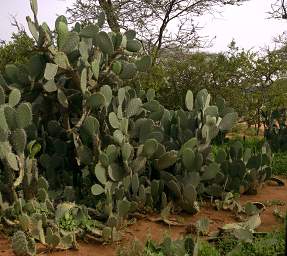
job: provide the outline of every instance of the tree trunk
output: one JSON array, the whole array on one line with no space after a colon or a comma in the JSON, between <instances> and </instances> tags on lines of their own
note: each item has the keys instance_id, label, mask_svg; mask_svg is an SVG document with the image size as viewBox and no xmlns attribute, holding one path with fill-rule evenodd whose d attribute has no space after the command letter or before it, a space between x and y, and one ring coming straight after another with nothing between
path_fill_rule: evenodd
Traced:
<instances>
[{"instance_id":1,"label":"tree trunk","mask_svg":"<svg viewBox=\"0 0 287 256\"><path fill-rule=\"evenodd\" d=\"M116 33L120 32L120 26L118 22L118 18L116 12L116 11L111 1L112 0L99 0L99 3L103 10L104 10L107 20L107 22L111 30Z\"/></svg>"}]
</instances>

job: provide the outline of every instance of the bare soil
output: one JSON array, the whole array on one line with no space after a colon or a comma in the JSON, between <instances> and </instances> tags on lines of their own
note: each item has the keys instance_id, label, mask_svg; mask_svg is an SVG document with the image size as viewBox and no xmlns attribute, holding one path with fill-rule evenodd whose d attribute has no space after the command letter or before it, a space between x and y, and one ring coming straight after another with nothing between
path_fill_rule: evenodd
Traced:
<instances>
[{"instance_id":1,"label":"bare soil","mask_svg":"<svg viewBox=\"0 0 287 256\"><path fill-rule=\"evenodd\" d=\"M174 239L182 238L186 231L186 226L170 226L163 224L150 221L147 218L138 220L135 224L128 227L124 230L123 241L119 244L107 245L103 245L92 243L87 243L81 242L79 250L75 251L72 250L49 253L41 253L41 255L60 256L96 256L94 255L109 256L116 255L116 250L121 246L126 245L132 240L137 239L143 242L149 237L160 242L166 233ZM256 195L243 195L239 200L241 204L248 202L270 202L266 205L266 209L261 214L261 219L262 223L258 230L259 231L273 231L282 228L282 223L274 214L274 210L277 209L284 214L287 209L287 181L285 180L286 186L280 187L272 183L265 184L260 192ZM227 223L236 222L234 214L229 211L218 211L207 205L202 207L201 208L200 212L195 215L181 215L180 217L184 219L184 223L187 225L194 223L199 219L203 217L207 217L211 220L210 231L215 231L220 227ZM8 240L3 234L0 238L0 256L14 256L13 252L12 252L9 239ZM277 205L275 201L285 203L285 205Z\"/></svg>"}]
</instances>

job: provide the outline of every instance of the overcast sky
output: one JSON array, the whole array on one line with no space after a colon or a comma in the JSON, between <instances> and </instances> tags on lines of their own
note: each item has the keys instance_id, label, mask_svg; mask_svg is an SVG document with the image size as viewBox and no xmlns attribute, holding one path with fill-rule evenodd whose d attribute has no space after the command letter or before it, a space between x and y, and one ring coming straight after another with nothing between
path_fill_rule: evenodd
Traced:
<instances>
[{"instance_id":1,"label":"overcast sky","mask_svg":"<svg viewBox=\"0 0 287 256\"><path fill-rule=\"evenodd\" d=\"M251 0L239 7L235 6L226 6L222 9L220 14L215 14L215 16L207 15L203 17L199 20L204 27L200 32L201 35L210 37L211 40L214 36L213 47L208 50L212 51L225 51L229 42L234 38L239 47L249 49L253 47L256 50L272 44L272 39L287 30L287 21L281 20L267 19L268 15L267 12L270 11L270 5L273 0ZM10 15L16 15L17 20L26 26L25 16L31 15L29 0L2 0L0 12L0 39L8 40L15 29L10 24L11 19ZM72 4L73 0L38 0L39 10L39 21L47 21L50 26L53 27L53 23L57 14L64 14L67 6Z\"/></svg>"}]
</instances>

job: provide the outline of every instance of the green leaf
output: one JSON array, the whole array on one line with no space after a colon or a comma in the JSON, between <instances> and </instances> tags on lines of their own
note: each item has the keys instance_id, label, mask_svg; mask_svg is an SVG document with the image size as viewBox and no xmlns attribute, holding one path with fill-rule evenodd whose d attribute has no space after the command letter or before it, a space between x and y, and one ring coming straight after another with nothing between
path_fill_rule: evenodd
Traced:
<instances>
[{"instance_id":1,"label":"green leaf","mask_svg":"<svg viewBox=\"0 0 287 256\"><path fill-rule=\"evenodd\" d=\"M63 52L57 52L55 56L54 55L54 60L55 64L57 64L60 68L65 69L69 69L71 68L67 55Z\"/></svg>"},{"instance_id":2,"label":"green leaf","mask_svg":"<svg viewBox=\"0 0 287 256\"><path fill-rule=\"evenodd\" d=\"M98 133L100 125L98 120L96 120L98 119L92 116L88 116L85 120L83 124L83 128L85 132L86 131L90 137L92 137Z\"/></svg>"},{"instance_id":3,"label":"green leaf","mask_svg":"<svg viewBox=\"0 0 287 256\"><path fill-rule=\"evenodd\" d=\"M88 69L84 68L81 73L81 89L83 94L86 92L87 88L87 70Z\"/></svg>"},{"instance_id":4,"label":"green leaf","mask_svg":"<svg viewBox=\"0 0 287 256\"><path fill-rule=\"evenodd\" d=\"M139 180L138 174L134 174L132 177L132 180L131 181L133 194L137 195L139 188L140 185Z\"/></svg>"},{"instance_id":5,"label":"green leaf","mask_svg":"<svg viewBox=\"0 0 287 256\"><path fill-rule=\"evenodd\" d=\"M167 152L162 155L158 160L156 164L158 170L162 170L167 168L175 164L177 160L177 152L173 150L168 152Z\"/></svg>"},{"instance_id":6,"label":"green leaf","mask_svg":"<svg viewBox=\"0 0 287 256\"><path fill-rule=\"evenodd\" d=\"M58 23L56 20L56 24L57 40L57 44L59 49L62 50L68 36L69 32L67 23L64 21L60 21L59 19Z\"/></svg>"},{"instance_id":7,"label":"green leaf","mask_svg":"<svg viewBox=\"0 0 287 256\"><path fill-rule=\"evenodd\" d=\"M44 76L46 80L50 80L54 79L55 75L56 76L58 69L58 65L51 63L47 63L46 66L44 74Z\"/></svg>"},{"instance_id":8,"label":"green leaf","mask_svg":"<svg viewBox=\"0 0 287 256\"><path fill-rule=\"evenodd\" d=\"M114 112L110 112L109 117L109 122L111 126L115 129L119 129L120 127L120 123L117 116Z\"/></svg>"},{"instance_id":9,"label":"green leaf","mask_svg":"<svg viewBox=\"0 0 287 256\"><path fill-rule=\"evenodd\" d=\"M44 60L42 55L38 54L35 54L31 56L29 60L28 67L30 77L34 80L38 78L43 75L44 69L45 69L45 65Z\"/></svg>"},{"instance_id":10,"label":"green leaf","mask_svg":"<svg viewBox=\"0 0 287 256\"><path fill-rule=\"evenodd\" d=\"M111 55L114 51L114 48L113 43L111 39L107 33L103 31L102 31L98 33L95 39L96 44L100 49L103 53Z\"/></svg>"},{"instance_id":11,"label":"green leaf","mask_svg":"<svg viewBox=\"0 0 287 256\"><path fill-rule=\"evenodd\" d=\"M141 42L137 40L128 40L127 43L126 49L131 52L137 52L141 50L142 46Z\"/></svg>"},{"instance_id":12,"label":"green leaf","mask_svg":"<svg viewBox=\"0 0 287 256\"><path fill-rule=\"evenodd\" d=\"M5 93L4 89L0 84L0 105L5 104Z\"/></svg>"},{"instance_id":13,"label":"green leaf","mask_svg":"<svg viewBox=\"0 0 287 256\"><path fill-rule=\"evenodd\" d=\"M41 151L41 147L42 148L40 143L36 143L38 142L35 140L31 141L30 141L27 146L27 147L29 154L29 158L33 158L31 159L35 158L35 155ZM39 184L39 181L38 182Z\"/></svg>"},{"instance_id":14,"label":"green leaf","mask_svg":"<svg viewBox=\"0 0 287 256\"><path fill-rule=\"evenodd\" d=\"M66 96L62 90L60 89L58 89L57 94L57 98L59 102L64 108L68 108L69 105L68 100Z\"/></svg>"},{"instance_id":15,"label":"green leaf","mask_svg":"<svg viewBox=\"0 0 287 256\"><path fill-rule=\"evenodd\" d=\"M30 0L30 5L33 12L36 17L38 12L38 7L37 0Z\"/></svg>"},{"instance_id":16,"label":"green leaf","mask_svg":"<svg viewBox=\"0 0 287 256\"><path fill-rule=\"evenodd\" d=\"M108 154L107 154L104 152L100 152L99 159L100 163L105 167L108 167L110 163L110 160Z\"/></svg>"},{"instance_id":17,"label":"green leaf","mask_svg":"<svg viewBox=\"0 0 287 256\"><path fill-rule=\"evenodd\" d=\"M21 99L21 94L20 90L16 89L13 89L10 93L9 95L8 104L12 107L16 106L20 101Z\"/></svg>"},{"instance_id":18,"label":"green leaf","mask_svg":"<svg viewBox=\"0 0 287 256\"><path fill-rule=\"evenodd\" d=\"M137 71L137 68L135 64L133 63L123 62L122 65L122 70L120 74L120 78L123 79L132 79L135 75Z\"/></svg>"},{"instance_id":19,"label":"green leaf","mask_svg":"<svg viewBox=\"0 0 287 256\"><path fill-rule=\"evenodd\" d=\"M103 164L99 163L97 164L96 165L94 171L97 178L99 182L100 182L104 185L106 184L107 180L107 174L106 169L101 165Z\"/></svg>"},{"instance_id":20,"label":"green leaf","mask_svg":"<svg viewBox=\"0 0 287 256\"><path fill-rule=\"evenodd\" d=\"M185 148L182 152L182 159L184 166L188 171L192 171L192 170L194 166L194 160L195 156L193 150L189 148Z\"/></svg>"},{"instance_id":21,"label":"green leaf","mask_svg":"<svg viewBox=\"0 0 287 256\"><path fill-rule=\"evenodd\" d=\"M91 188L91 190L92 194L96 196L100 195L105 192L104 188L100 185L98 184L94 184Z\"/></svg>"},{"instance_id":22,"label":"green leaf","mask_svg":"<svg viewBox=\"0 0 287 256\"><path fill-rule=\"evenodd\" d=\"M15 109L7 105L4 108L4 118L5 116L4 127L6 123L11 131L12 130L13 130L17 128L16 116L16 112Z\"/></svg>"},{"instance_id":23,"label":"green leaf","mask_svg":"<svg viewBox=\"0 0 287 256\"><path fill-rule=\"evenodd\" d=\"M113 62L112 66L112 70L115 74L119 75L120 74L122 69L122 65L121 62L117 61L116 61L114 62Z\"/></svg>"},{"instance_id":24,"label":"green leaf","mask_svg":"<svg viewBox=\"0 0 287 256\"><path fill-rule=\"evenodd\" d=\"M33 22L32 21L30 17L26 17L26 20L28 24L28 27L32 35L36 42L38 42L39 38L39 33L37 28L36 27L35 23Z\"/></svg>"},{"instance_id":25,"label":"green leaf","mask_svg":"<svg viewBox=\"0 0 287 256\"><path fill-rule=\"evenodd\" d=\"M49 227L48 226L46 233L46 241L50 248L55 248L60 244L61 240L59 235L53 234L52 229Z\"/></svg>"},{"instance_id":26,"label":"green leaf","mask_svg":"<svg viewBox=\"0 0 287 256\"><path fill-rule=\"evenodd\" d=\"M7 161L9 165L12 169L16 171L19 170L18 162L17 158L15 154L10 152L10 153L7 154Z\"/></svg>"},{"instance_id":27,"label":"green leaf","mask_svg":"<svg viewBox=\"0 0 287 256\"><path fill-rule=\"evenodd\" d=\"M219 129L223 131L230 131L232 129L236 122L238 118L238 114L235 112L230 112L232 113L227 113L222 119L219 125Z\"/></svg>"},{"instance_id":28,"label":"green leaf","mask_svg":"<svg viewBox=\"0 0 287 256\"><path fill-rule=\"evenodd\" d=\"M170 180L167 184L168 188L177 196L175 197L181 198L181 191L180 187L177 182L173 181L175 180Z\"/></svg>"},{"instance_id":29,"label":"green leaf","mask_svg":"<svg viewBox=\"0 0 287 256\"><path fill-rule=\"evenodd\" d=\"M115 130L113 134L113 137L116 143L118 143L120 145L122 144L124 140L124 136L121 130Z\"/></svg>"},{"instance_id":30,"label":"green leaf","mask_svg":"<svg viewBox=\"0 0 287 256\"><path fill-rule=\"evenodd\" d=\"M119 88L118 93L118 97L119 105L122 105L125 98L126 92L125 88Z\"/></svg>"},{"instance_id":31,"label":"green leaf","mask_svg":"<svg viewBox=\"0 0 287 256\"><path fill-rule=\"evenodd\" d=\"M81 41L79 44L79 51L83 61L88 61L89 55L89 47L88 43L84 42L86 41Z\"/></svg>"},{"instance_id":32,"label":"green leaf","mask_svg":"<svg viewBox=\"0 0 287 256\"><path fill-rule=\"evenodd\" d=\"M188 90L186 95L185 102L186 106L189 111L192 111L193 109L193 95L192 91Z\"/></svg>"},{"instance_id":33,"label":"green leaf","mask_svg":"<svg viewBox=\"0 0 287 256\"><path fill-rule=\"evenodd\" d=\"M100 69L100 65L102 57L102 53L98 50L96 50L94 54L94 59L91 64L91 68L95 79L98 80L99 76Z\"/></svg>"},{"instance_id":34,"label":"green leaf","mask_svg":"<svg viewBox=\"0 0 287 256\"><path fill-rule=\"evenodd\" d=\"M223 163L226 159L227 155L224 149L219 149L217 153L216 152L216 156L215 159L217 163Z\"/></svg>"},{"instance_id":35,"label":"green leaf","mask_svg":"<svg viewBox=\"0 0 287 256\"><path fill-rule=\"evenodd\" d=\"M80 43L80 38L77 32L69 32L66 37L63 43L63 46L61 47L60 48L61 51L68 54L72 52L77 50L78 49L79 41Z\"/></svg>"},{"instance_id":36,"label":"green leaf","mask_svg":"<svg viewBox=\"0 0 287 256\"><path fill-rule=\"evenodd\" d=\"M55 28L57 28L58 27L60 22L62 22L66 24L67 26L68 23L67 18L63 15L59 15L61 16L58 16L55 22Z\"/></svg>"},{"instance_id":37,"label":"green leaf","mask_svg":"<svg viewBox=\"0 0 287 256\"><path fill-rule=\"evenodd\" d=\"M143 149L144 154L148 157L150 158L151 157L154 155L158 148L158 144L157 140L153 139L148 139L150 140L145 141Z\"/></svg>"},{"instance_id":38,"label":"green leaf","mask_svg":"<svg viewBox=\"0 0 287 256\"><path fill-rule=\"evenodd\" d=\"M88 99L87 102L90 107L94 109L99 107L103 107L105 104L105 98L103 94L101 93L96 93L92 94Z\"/></svg>"},{"instance_id":39,"label":"green leaf","mask_svg":"<svg viewBox=\"0 0 287 256\"><path fill-rule=\"evenodd\" d=\"M112 99L113 94L112 96L112 90L110 86L108 85L103 85L100 89L100 93L104 96L105 100L106 109L110 104Z\"/></svg>"},{"instance_id":40,"label":"green leaf","mask_svg":"<svg viewBox=\"0 0 287 256\"><path fill-rule=\"evenodd\" d=\"M137 115L141 112L142 102L140 98L132 98L127 107L126 114L129 119L131 117Z\"/></svg>"},{"instance_id":41,"label":"green leaf","mask_svg":"<svg viewBox=\"0 0 287 256\"><path fill-rule=\"evenodd\" d=\"M136 36L136 32L133 30L127 30L124 34L128 40L133 40Z\"/></svg>"},{"instance_id":42,"label":"green leaf","mask_svg":"<svg viewBox=\"0 0 287 256\"><path fill-rule=\"evenodd\" d=\"M18 76L19 70L16 65L12 64L7 64L5 67L5 72L7 76L11 83L12 82L17 83L18 81Z\"/></svg>"},{"instance_id":43,"label":"green leaf","mask_svg":"<svg viewBox=\"0 0 287 256\"><path fill-rule=\"evenodd\" d=\"M202 177L201 175L201 179L202 181L206 180L209 180L214 179L220 170L220 168L218 164L216 163L212 163L207 166L207 167L204 171Z\"/></svg>"},{"instance_id":44,"label":"green leaf","mask_svg":"<svg viewBox=\"0 0 287 256\"><path fill-rule=\"evenodd\" d=\"M185 186L183 190L183 194L184 198L188 201L191 206L193 206L195 201L196 201L197 197L197 194L195 189L193 185L192 184L188 184L190 185Z\"/></svg>"},{"instance_id":45,"label":"green leaf","mask_svg":"<svg viewBox=\"0 0 287 256\"><path fill-rule=\"evenodd\" d=\"M24 129L16 129L16 130L12 132L10 139L14 149L18 155L24 153L25 147L26 147L27 139L26 133Z\"/></svg>"},{"instance_id":46,"label":"green leaf","mask_svg":"<svg viewBox=\"0 0 287 256\"><path fill-rule=\"evenodd\" d=\"M232 233L235 237L237 239L240 241L243 241L247 243L251 243L253 240L253 235L252 231L251 231L247 229L234 229Z\"/></svg>"},{"instance_id":47,"label":"green leaf","mask_svg":"<svg viewBox=\"0 0 287 256\"><path fill-rule=\"evenodd\" d=\"M114 163L112 163L108 168L108 173L110 178L114 181L120 181L124 176L124 171L118 164Z\"/></svg>"},{"instance_id":48,"label":"green leaf","mask_svg":"<svg viewBox=\"0 0 287 256\"><path fill-rule=\"evenodd\" d=\"M209 226L210 222L208 218L203 218L199 219L196 223L196 226L199 233L203 235L208 235L209 230Z\"/></svg>"},{"instance_id":49,"label":"green leaf","mask_svg":"<svg viewBox=\"0 0 287 256\"><path fill-rule=\"evenodd\" d=\"M121 148L123 160L126 161L128 161L131 156L131 155L133 151L133 147L128 143L124 143Z\"/></svg>"},{"instance_id":50,"label":"green leaf","mask_svg":"<svg viewBox=\"0 0 287 256\"><path fill-rule=\"evenodd\" d=\"M56 82L55 84L54 80L50 80L46 82L43 86L44 90L49 93L57 91L58 88L57 87Z\"/></svg>"},{"instance_id":51,"label":"green leaf","mask_svg":"<svg viewBox=\"0 0 287 256\"><path fill-rule=\"evenodd\" d=\"M16 111L16 119L17 127L23 129L29 126L32 122L32 112L31 105L28 103L21 103L18 107Z\"/></svg>"},{"instance_id":52,"label":"green leaf","mask_svg":"<svg viewBox=\"0 0 287 256\"><path fill-rule=\"evenodd\" d=\"M131 203L127 200L123 199L125 200L119 200L118 203L118 212L119 216L123 218L124 217L127 215L130 209Z\"/></svg>"},{"instance_id":53,"label":"green leaf","mask_svg":"<svg viewBox=\"0 0 287 256\"><path fill-rule=\"evenodd\" d=\"M120 121L120 130L126 135L128 135L128 129L129 123L129 119L125 118L121 118L123 119Z\"/></svg>"},{"instance_id":54,"label":"green leaf","mask_svg":"<svg viewBox=\"0 0 287 256\"><path fill-rule=\"evenodd\" d=\"M145 56L144 56L135 62L136 66L138 71L143 72L148 72L152 65L152 60L151 56L147 55Z\"/></svg>"},{"instance_id":55,"label":"green leaf","mask_svg":"<svg viewBox=\"0 0 287 256\"><path fill-rule=\"evenodd\" d=\"M97 25L91 24L86 26L80 31L79 35L82 37L95 39L99 31L99 27Z\"/></svg>"},{"instance_id":56,"label":"green leaf","mask_svg":"<svg viewBox=\"0 0 287 256\"><path fill-rule=\"evenodd\" d=\"M90 165L92 163L93 159L93 155L89 147L88 147L84 145L83 145L78 148L77 149L78 157L81 164L86 165Z\"/></svg>"}]
</instances>

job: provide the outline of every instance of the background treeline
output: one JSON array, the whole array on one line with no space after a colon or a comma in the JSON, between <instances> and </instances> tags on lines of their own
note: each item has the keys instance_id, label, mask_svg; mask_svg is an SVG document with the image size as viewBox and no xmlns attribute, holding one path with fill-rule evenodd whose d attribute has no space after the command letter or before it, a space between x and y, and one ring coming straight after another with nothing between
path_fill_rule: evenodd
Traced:
<instances>
[{"instance_id":1,"label":"background treeline","mask_svg":"<svg viewBox=\"0 0 287 256\"><path fill-rule=\"evenodd\" d=\"M287 68L286 51L285 47L273 51L267 50L263 52L254 52L237 48L235 42L231 42L228 52L216 53L197 52L195 53L180 53L170 52L165 54L148 78L142 78L141 83L146 87L151 87L157 90L163 104L170 107L182 107L184 103L184 93L188 88L196 92L203 88L207 88L214 95L220 95L224 97L234 109L238 110L243 122L244 120L250 125L259 125L263 120L262 113L267 111L270 114L274 109L285 108L287 87L286 72Z\"/></svg>"},{"instance_id":2,"label":"background treeline","mask_svg":"<svg viewBox=\"0 0 287 256\"><path fill-rule=\"evenodd\" d=\"M286 103L287 82L286 77L287 64L286 51L286 41L283 37L279 39L279 47L275 50L265 49L257 52L249 49L239 49L234 41L230 43L227 52L209 53L205 51L193 51L195 46L203 47L206 43L199 33L200 28L195 25L194 17L200 16L208 12L214 13L226 4L239 5L247 1L220 0L190 1L175 1L167 0L158 2L146 1L112 1L77 0L66 9L72 23L92 24L101 16L107 16L106 29L115 32L122 30L137 28L139 38L143 44L143 54L147 53L153 57L153 67L148 75L140 75L130 82L134 85L140 85L145 88L151 88L155 89L162 104L168 108L176 109L184 106L185 93L189 89L196 93L203 88L207 88L212 95L224 97L231 107L237 110L242 120L249 125L254 125L258 128L267 119L270 124L270 114L274 111L285 109ZM14 19L14 23L18 29L18 33L14 33L9 42L2 41L0 45L0 72L3 73L6 64L11 63L24 64L33 53L33 41ZM285 1L277 0L272 2L269 15L275 18L285 19ZM174 28L170 34L170 26L177 23L182 25Z\"/></svg>"},{"instance_id":3,"label":"background treeline","mask_svg":"<svg viewBox=\"0 0 287 256\"><path fill-rule=\"evenodd\" d=\"M145 88L151 88L155 89L162 104L170 108L176 109L184 106L185 94L188 89L192 90L195 93L204 88L208 89L212 95L224 97L231 107L237 110L240 115L241 120L257 127L264 121L264 114L270 115L272 111L286 108L287 78L287 69L286 46L283 41L281 48L274 50L266 49L260 52L256 52L251 50L239 49L234 41L229 44L228 51L219 53L210 53L202 51L190 52L179 47L166 48L162 49L159 57L148 75L140 75L129 83L135 85L139 84ZM13 34L11 41L2 43L0 47L0 70L3 74L6 64L11 63L23 64L33 52L33 40L23 31Z\"/></svg>"}]
</instances>

